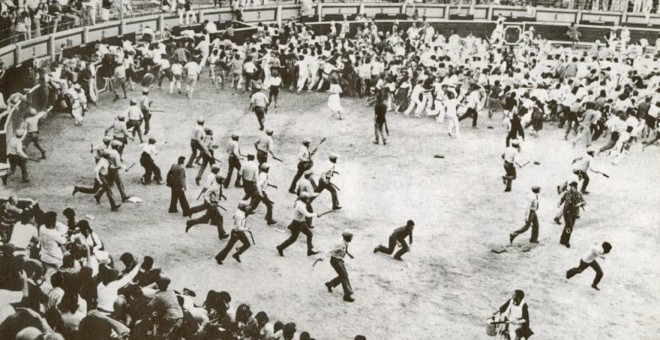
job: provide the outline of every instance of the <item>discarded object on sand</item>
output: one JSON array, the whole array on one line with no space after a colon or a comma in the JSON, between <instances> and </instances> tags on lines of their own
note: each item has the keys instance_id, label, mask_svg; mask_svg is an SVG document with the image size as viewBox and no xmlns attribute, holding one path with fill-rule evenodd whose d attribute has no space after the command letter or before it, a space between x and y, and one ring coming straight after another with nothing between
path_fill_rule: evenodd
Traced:
<instances>
[{"instance_id":1,"label":"discarded object on sand","mask_svg":"<svg viewBox=\"0 0 660 340\"><path fill-rule=\"evenodd\" d=\"M444 159L446 157L442 154L436 154L435 153L434 158Z\"/></svg>"},{"instance_id":2,"label":"discarded object on sand","mask_svg":"<svg viewBox=\"0 0 660 340\"><path fill-rule=\"evenodd\" d=\"M134 196L131 197L129 197L127 201L133 203L141 203L144 201L138 197Z\"/></svg>"}]
</instances>

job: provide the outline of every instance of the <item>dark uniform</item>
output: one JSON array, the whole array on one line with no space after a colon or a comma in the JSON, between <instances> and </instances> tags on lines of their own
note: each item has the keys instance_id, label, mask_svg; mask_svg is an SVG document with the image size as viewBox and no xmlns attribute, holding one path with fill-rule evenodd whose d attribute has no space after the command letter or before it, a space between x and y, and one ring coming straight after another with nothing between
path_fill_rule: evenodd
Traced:
<instances>
[{"instance_id":1,"label":"dark uniform","mask_svg":"<svg viewBox=\"0 0 660 340\"><path fill-rule=\"evenodd\" d=\"M402 260L401 256L410 251L407 243L406 242L405 238L408 237L411 244L413 243L413 237L414 221L408 221L407 225L396 229L392 233L389 238L389 243L387 247L380 245L374 249L374 253L381 252L390 255L393 253L397 243L401 246L401 249L394 255L394 259L398 260Z\"/></svg>"},{"instance_id":2,"label":"dark uniform","mask_svg":"<svg viewBox=\"0 0 660 340\"><path fill-rule=\"evenodd\" d=\"M577 191L577 182L571 182L569 190L565 192L561 199L561 203L563 203L563 214L565 225L560 240L560 244L564 245L568 248L570 248L570 239L578 213L579 208L586 204L581 193Z\"/></svg>"},{"instance_id":3,"label":"dark uniform","mask_svg":"<svg viewBox=\"0 0 660 340\"><path fill-rule=\"evenodd\" d=\"M273 130L269 129L266 129L266 134L259 137L259 139L255 143L255 147L257 151L257 160L260 165L267 162L269 154L272 153L273 146L273 142L272 138Z\"/></svg>"},{"instance_id":4,"label":"dark uniform","mask_svg":"<svg viewBox=\"0 0 660 340\"><path fill-rule=\"evenodd\" d=\"M288 228L292 233L290 237L281 244L276 247L277 250L280 256L284 256L283 253L284 249L285 249L296 241L300 233L307 235L307 255L310 256L318 253L313 251L312 238L312 233L305 220L307 218L311 218L318 215L309 211L308 212L304 201L299 199L295 204L294 211L294 217Z\"/></svg>"},{"instance_id":5,"label":"dark uniform","mask_svg":"<svg viewBox=\"0 0 660 340\"><path fill-rule=\"evenodd\" d=\"M198 218L189 220L186 223L186 232L188 232L190 228L198 224L202 224L211 222L211 224L216 225L219 239L223 239L229 237L224 230L223 225L223 217L220 211L220 206L219 206L222 195L222 182L224 178L220 175L216 175L216 183L204 193L204 205L206 212L204 215ZM192 211L198 211L197 207L191 210L190 216L192 216Z\"/></svg>"}]
</instances>

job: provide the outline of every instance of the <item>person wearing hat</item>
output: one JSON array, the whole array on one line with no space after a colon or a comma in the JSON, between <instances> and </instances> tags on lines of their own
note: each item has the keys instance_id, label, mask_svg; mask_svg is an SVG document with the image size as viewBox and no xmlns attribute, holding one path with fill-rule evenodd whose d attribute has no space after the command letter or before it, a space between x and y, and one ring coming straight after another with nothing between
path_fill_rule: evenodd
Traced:
<instances>
[{"instance_id":1,"label":"person wearing hat","mask_svg":"<svg viewBox=\"0 0 660 340\"><path fill-rule=\"evenodd\" d=\"M510 243L512 244L514 239L519 235L527 231L531 225L532 229L530 240L529 243L539 243L538 240L539 225L538 222L537 211L539 207L538 195L540 191L540 187L534 185L531 190L532 190L532 194L529 198L526 214L524 226L518 230L515 231L509 235Z\"/></svg>"},{"instance_id":2,"label":"person wearing hat","mask_svg":"<svg viewBox=\"0 0 660 340\"><path fill-rule=\"evenodd\" d=\"M183 311L179 303L175 291L169 288L171 281L168 277L161 277L156 281L157 291L148 305L147 309L157 316L159 328L157 332L165 338L172 338L177 333L183 322Z\"/></svg>"},{"instance_id":3,"label":"person wearing hat","mask_svg":"<svg viewBox=\"0 0 660 340\"><path fill-rule=\"evenodd\" d=\"M186 175L184 166L185 160L184 155L177 158L177 163L172 165L166 177L166 183L171 189L171 198L168 213L178 213L177 204L180 204L183 211L183 216L190 216L189 208L190 209L185 193L186 189Z\"/></svg>"},{"instance_id":4,"label":"person wearing hat","mask_svg":"<svg viewBox=\"0 0 660 340\"><path fill-rule=\"evenodd\" d=\"M111 126L110 126L104 131L104 135L108 135L108 132L112 131L112 136L113 140L121 142L121 147L118 149L120 156L123 152L124 147L127 143L129 138L134 141L134 138L129 135L127 128L126 117L126 113L120 113L113 122Z\"/></svg>"},{"instance_id":5,"label":"person wearing hat","mask_svg":"<svg viewBox=\"0 0 660 340\"><path fill-rule=\"evenodd\" d=\"M393 231L389 238L389 242L387 247L380 245L374 249L374 253L381 252L390 255L394 252L396 245L399 244L401 248L394 256L394 260L402 261L401 256L410 251L409 247L405 240L407 236L411 245L413 242L413 230L415 225L413 220L408 220L406 225L398 228Z\"/></svg>"},{"instance_id":6,"label":"person wearing hat","mask_svg":"<svg viewBox=\"0 0 660 340\"><path fill-rule=\"evenodd\" d=\"M273 152L274 146L273 138L272 140L273 130L269 128L265 130L265 134L262 134L254 144L257 152L257 160L260 165L264 163L268 162L269 154L275 158L277 158Z\"/></svg>"},{"instance_id":7,"label":"person wearing hat","mask_svg":"<svg viewBox=\"0 0 660 340\"><path fill-rule=\"evenodd\" d=\"M306 220L314 217L318 217L318 214L308 210L309 205L306 201L311 200L311 198L300 198L295 202L294 209L294 216L292 221L287 228L291 231L291 236L281 244L276 247L279 255L283 257L284 255L283 251L289 246L293 244L297 239L300 233L306 234L307 240L307 255L311 256L319 253L313 250L312 239L313 235L309 227L310 225Z\"/></svg>"},{"instance_id":8,"label":"person wearing hat","mask_svg":"<svg viewBox=\"0 0 660 340\"><path fill-rule=\"evenodd\" d=\"M220 203L223 196L222 191L222 185L224 178L222 175L216 175L214 185L204 192L204 206L206 210L205 214L198 218L186 221L186 233L194 226L198 224L202 224L210 222L217 227L218 235L219 239L222 240L230 236L225 231L223 227L223 217L220 211ZM188 209L184 212L184 216L192 217L193 210L194 212L201 211L197 206L189 210Z\"/></svg>"},{"instance_id":9,"label":"person wearing hat","mask_svg":"<svg viewBox=\"0 0 660 340\"><path fill-rule=\"evenodd\" d=\"M519 153L519 141L516 139L511 140L511 145L506 148L504 152L501 156L504 161L505 174L502 178L505 185L506 185L505 192L511 192L511 187L512 181L516 179L516 172L515 165L521 166L516 159Z\"/></svg>"},{"instance_id":10,"label":"person wearing hat","mask_svg":"<svg viewBox=\"0 0 660 340\"><path fill-rule=\"evenodd\" d=\"M109 160L110 156L106 149L100 152L101 156L94 169L94 184L92 188L87 187L75 186L72 195L73 197L76 193L91 194L95 194L96 203L100 203L100 198L104 192L105 193L111 206L111 211L116 211L122 204L116 204L113 195L111 187L111 182L109 176L109 168L110 164ZM98 195L99 191L102 194Z\"/></svg>"},{"instance_id":11,"label":"person wearing hat","mask_svg":"<svg viewBox=\"0 0 660 340\"><path fill-rule=\"evenodd\" d=\"M586 204L581 193L577 189L578 184L576 181L572 181L569 185L568 190L564 192L559 204L561 207L563 204L563 216L565 225L560 239L560 243L570 249L570 240L576 219L579 217L579 208L584 206Z\"/></svg>"},{"instance_id":12,"label":"person wearing hat","mask_svg":"<svg viewBox=\"0 0 660 340\"><path fill-rule=\"evenodd\" d=\"M214 149L218 147L214 140L213 131L210 127L204 127L204 134L202 145L203 149L198 157L202 157L202 163L200 168L195 179L197 185L199 186L204 172L206 170L207 166L215 164Z\"/></svg>"},{"instance_id":13,"label":"person wearing hat","mask_svg":"<svg viewBox=\"0 0 660 340\"><path fill-rule=\"evenodd\" d=\"M106 150L110 148L110 144L112 140L113 139L109 136L104 136L101 143L94 145L91 146L91 153L94 155L95 161L97 164L102 157L102 153Z\"/></svg>"},{"instance_id":14,"label":"person wearing hat","mask_svg":"<svg viewBox=\"0 0 660 340\"><path fill-rule=\"evenodd\" d=\"M220 173L221 167L217 162L211 166L211 170L204 180L202 190L198 196L197 200L216 183L216 176ZM197 207L191 207L191 214L195 213L200 212L204 209L202 204L201 209Z\"/></svg>"},{"instance_id":15,"label":"person wearing hat","mask_svg":"<svg viewBox=\"0 0 660 340\"><path fill-rule=\"evenodd\" d=\"M27 131L26 136L23 141L24 145L24 149L26 149L33 143L35 147L39 150L42 156L41 158L44 159L46 158L46 152L39 143L39 123L41 119L45 116L47 112L43 111L38 113L36 109L30 107L29 112L29 116L25 120L25 127Z\"/></svg>"},{"instance_id":16,"label":"person wearing hat","mask_svg":"<svg viewBox=\"0 0 660 340\"><path fill-rule=\"evenodd\" d=\"M144 88L142 92L142 96L139 102L143 117L144 123L144 135L149 134L150 130L150 119L152 115L151 106L152 102L149 97L149 88Z\"/></svg>"},{"instance_id":17,"label":"person wearing hat","mask_svg":"<svg viewBox=\"0 0 660 340\"><path fill-rule=\"evenodd\" d=\"M114 139L111 143L111 148L106 151L109 156L109 165L107 178L110 185L115 185L120 194L120 196L123 202L127 202L129 195L125 194L125 189L123 183L121 179L119 170L127 168L122 162L121 157L119 151L123 146L121 142ZM99 201L104 192L103 188L95 195L97 202Z\"/></svg>"},{"instance_id":18,"label":"person wearing hat","mask_svg":"<svg viewBox=\"0 0 660 340\"><path fill-rule=\"evenodd\" d=\"M277 223L272 217L273 211L273 203L268 196L267 191L266 191L269 185L273 185L268 182L270 165L268 163L264 163L260 165L260 172L258 176L257 183L251 204L247 211L248 211L248 214L252 214L256 209L262 201L266 205L267 211L265 217L267 224L270 225Z\"/></svg>"},{"instance_id":19,"label":"person wearing hat","mask_svg":"<svg viewBox=\"0 0 660 340\"><path fill-rule=\"evenodd\" d=\"M143 141L141 129L141 124L144 117L141 109L137 105L137 100L133 98L130 101L130 105L125 114L128 118L126 125L127 130L132 129L132 136L135 137L136 132L137 132L141 145Z\"/></svg>"},{"instance_id":20,"label":"person wearing hat","mask_svg":"<svg viewBox=\"0 0 660 340\"><path fill-rule=\"evenodd\" d=\"M330 192L332 199L332 210L337 210L341 209L338 198L337 188L335 184L331 183L331 180L334 175L339 173L336 169L337 155L329 155L329 162L325 168L325 170L321 176L320 175L318 186L316 186L315 192L320 194L323 190L327 190Z\"/></svg>"},{"instance_id":21,"label":"person wearing hat","mask_svg":"<svg viewBox=\"0 0 660 340\"><path fill-rule=\"evenodd\" d=\"M289 189L290 194L295 194L298 180L300 179L305 172L311 168L311 157L309 149L310 142L310 138L305 138L299 150L298 157L297 172L293 179Z\"/></svg>"},{"instance_id":22,"label":"person wearing hat","mask_svg":"<svg viewBox=\"0 0 660 340\"><path fill-rule=\"evenodd\" d=\"M197 156L198 150L202 155L205 151L203 144L205 134L204 129L204 120L201 116L197 120L197 125L193 129L191 136L190 143L192 154L187 163L185 167L188 168L192 168L195 160Z\"/></svg>"},{"instance_id":23,"label":"person wearing hat","mask_svg":"<svg viewBox=\"0 0 660 340\"><path fill-rule=\"evenodd\" d=\"M583 194L588 194L590 193L586 190L590 180L588 173L591 163L594 159L595 150L589 147L586 151L586 156L578 157L572 161L573 167L572 171L582 181L581 192Z\"/></svg>"},{"instance_id":24,"label":"person wearing hat","mask_svg":"<svg viewBox=\"0 0 660 340\"><path fill-rule=\"evenodd\" d=\"M262 91L260 86L256 84L255 89L256 90L251 96L250 107L254 112L257 118L261 131L265 130L264 129L265 116L269 103L267 95Z\"/></svg>"},{"instance_id":25,"label":"person wearing hat","mask_svg":"<svg viewBox=\"0 0 660 340\"><path fill-rule=\"evenodd\" d=\"M224 188L228 188L230 182L233 174L233 170L237 168L237 175L235 183L235 187L242 187L240 174L241 166L240 157L244 156L240 153L239 140L240 136L236 133L232 133L230 144L227 150L228 154L228 170L226 178L225 176Z\"/></svg>"},{"instance_id":26,"label":"person wearing hat","mask_svg":"<svg viewBox=\"0 0 660 340\"><path fill-rule=\"evenodd\" d=\"M348 244L352 241L353 235L349 230L345 230L342 234L342 242L336 245L326 254L324 256L329 254L331 256L330 263L333 269L334 269L338 276L330 281L325 283L325 285L329 292L332 293L332 289L341 284L343 289L344 295L343 300L347 302L353 302L354 300L352 297L353 292L346 269L344 263L344 258L347 254L351 259L355 258L348 251ZM324 260L322 258L318 260Z\"/></svg>"},{"instance_id":27,"label":"person wearing hat","mask_svg":"<svg viewBox=\"0 0 660 340\"><path fill-rule=\"evenodd\" d=\"M602 244L594 243L586 253L581 257L579 266L569 269L566 273L566 278L567 280L578 274L583 272L586 268L590 267L593 268L596 274L591 286L595 290L599 291L598 285L603 276L603 272L596 260L598 258L604 259L604 255L609 253L612 248L611 244L608 242L603 242Z\"/></svg>"},{"instance_id":28,"label":"person wearing hat","mask_svg":"<svg viewBox=\"0 0 660 340\"><path fill-rule=\"evenodd\" d=\"M147 144L143 148L140 160L140 164L144 167L145 173L141 179L142 184L150 184L153 176L153 180L160 185L162 180L160 168L155 164L153 157L157 155L156 142L155 138L149 138Z\"/></svg>"},{"instance_id":29,"label":"person wearing hat","mask_svg":"<svg viewBox=\"0 0 660 340\"><path fill-rule=\"evenodd\" d=\"M248 208L248 202L246 201L239 202L237 211L233 216L233 228L230 235L230 239L225 246L215 257L216 262L221 265L231 249L233 249L237 241L241 241L242 245L232 256L237 262L241 263L240 255L250 247L250 242L246 234L246 233L251 231L246 226L246 212Z\"/></svg>"},{"instance_id":30,"label":"person wearing hat","mask_svg":"<svg viewBox=\"0 0 660 340\"><path fill-rule=\"evenodd\" d=\"M3 177L3 182L6 183L7 178L12 175L15 171L18 166L21 170L22 178L22 183L29 183L27 164L26 160L30 157L24 152L23 145L23 139L25 135L25 130L21 129L17 129L13 137L11 137L7 146L7 156L10 167L9 173Z\"/></svg>"}]
</instances>

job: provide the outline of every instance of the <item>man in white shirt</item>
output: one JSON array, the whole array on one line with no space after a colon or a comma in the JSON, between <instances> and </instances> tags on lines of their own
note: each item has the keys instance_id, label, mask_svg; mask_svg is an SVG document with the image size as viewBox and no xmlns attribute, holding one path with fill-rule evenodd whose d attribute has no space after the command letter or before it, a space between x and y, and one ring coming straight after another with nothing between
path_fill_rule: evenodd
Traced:
<instances>
[{"instance_id":1,"label":"man in white shirt","mask_svg":"<svg viewBox=\"0 0 660 340\"><path fill-rule=\"evenodd\" d=\"M532 232L530 240L530 243L538 243L538 236L539 226L538 222L537 211L539 207L538 195L540 191L540 187L536 186L532 186L532 194L529 199L528 204L526 208L525 225L520 229L513 232L510 236L510 244L519 235L527 231L532 226Z\"/></svg>"},{"instance_id":2,"label":"man in white shirt","mask_svg":"<svg viewBox=\"0 0 660 340\"><path fill-rule=\"evenodd\" d=\"M110 269L105 272L101 283L98 284L97 289L97 310L107 315L114 313L114 305L115 301L118 297L118 290L131 282L138 273L141 267L136 265L131 271L120 279L117 280L118 274L117 270L113 269Z\"/></svg>"},{"instance_id":3,"label":"man in white shirt","mask_svg":"<svg viewBox=\"0 0 660 340\"><path fill-rule=\"evenodd\" d=\"M315 191L320 194L324 190L328 190L331 194L333 206L332 209L337 210L341 209L341 206L339 205L337 193L337 187L330 181L335 174L339 174L336 169L337 155L329 155L329 162L320 177L318 185Z\"/></svg>"},{"instance_id":4,"label":"man in white shirt","mask_svg":"<svg viewBox=\"0 0 660 340\"><path fill-rule=\"evenodd\" d=\"M240 263L240 255L250 247L250 242L246 234L248 232L252 233L246 226L246 213L248 202L246 201L239 202L237 210L233 217L233 222L234 228L232 229L230 238L226 245L215 257L217 263L221 265L231 249L233 249L237 241L241 241L242 245L232 257L238 262Z\"/></svg>"},{"instance_id":5,"label":"man in white shirt","mask_svg":"<svg viewBox=\"0 0 660 340\"><path fill-rule=\"evenodd\" d=\"M256 209L261 202L265 204L267 208L267 212L265 216L265 221L266 219L268 226L277 223L272 217L273 203L268 196L267 191L268 186L273 186L268 182L269 176L268 177L270 166L268 163L264 163L259 166L261 171L258 176L257 183L251 204L248 210L248 214L252 214Z\"/></svg>"},{"instance_id":6,"label":"man in white shirt","mask_svg":"<svg viewBox=\"0 0 660 340\"><path fill-rule=\"evenodd\" d=\"M187 83L187 88L185 92L187 93L187 98L191 100L195 85L197 81L199 74L201 70L201 66L194 61L189 61L184 67L187 73L188 80Z\"/></svg>"},{"instance_id":7,"label":"man in white shirt","mask_svg":"<svg viewBox=\"0 0 660 340\"><path fill-rule=\"evenodd\" d=\"M598 284L603 276L603 272L596 260L598 258L604 259L604 255L610 252L612 248L611 244L607 242L604 242L600 245L596 243L585 253L585 255L581 258L579 266L571 269L566 272L566 279L569 279L577 274L581 273L588 267L593 268L596 273L596 275L591 286L595 290L599 291Z\"/></svg>"},{"instance_id":8,"label":"man in white shirt","mask_svg":"<svg viewBox=\"0 0 660 340\"><path fill-rule=\"evenodd\" d=\"M153 157L157 155L156 142L155 138L149 138L147 144L143 148L140 160L140 164L144 167L145 173L141 179L142 184L146 185L151 183L152 178L156 183L160 185L162 180L160 168L155 164Z\"/></svg>"}]
</instances>

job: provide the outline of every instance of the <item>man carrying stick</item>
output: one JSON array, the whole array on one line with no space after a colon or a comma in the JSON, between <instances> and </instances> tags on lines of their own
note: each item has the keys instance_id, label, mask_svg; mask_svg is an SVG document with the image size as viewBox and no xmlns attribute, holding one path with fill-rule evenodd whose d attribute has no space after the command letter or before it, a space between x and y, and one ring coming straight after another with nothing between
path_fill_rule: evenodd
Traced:
<instances>
[{"instance_id":1,"label":"man carrying stick","mask_svg":"<svg viewBox=\"0 0 660 340\"><path fill-rule=\"evenodd\" d=\"M262 201L266 205L267 211L265 217L265 219L268 225L276 224L277 222L272 218L273 210L273 203L269 198L266 190L268 186L273 186L268 181L269 177L268 177L270 166L268 163L264 163L259 166L261 171L258 176L257 183L251 204L247 211L248 214L252 214L256 209Z\"/></svg>"},{"instance_id":2,"label":"man carrying stick","mask_svg":"<svg viewBox=\"0 0 660 340\"><path fill-rule=\"evenodd\" d=\"M320 176L318 185L316 188L315 192L320 194L324 190L328 190L331 194L333 206L332 209L334 210L338 210L342 208L339 204L337 191L337 187L330 181L335 174L339 174L336 170L337 155L329 155L329 164L326 169L328 169Z\"/></svg>"},{"instance_id":3,"label":"man carrying stick","mask_svg":"<svg viewBox=\"0 0 660 340\"><path fill-rule=\"evenodd\" d=\"M512 181L516 179L516 172L515 165L518 165L518 167L523 167L516 161L516 157L519 153L519 142L516 138L511 141L511 146L507 147L501 157L504 161L505 176L502 176L503 181L506 186L505 192L511 192L511 187Z\"/></svg>"},{"instance_id":4,"label":"man carrying stick","mask_svg":"<svg viewBox=\"0 0 660 340\"><path fill-rule=\"evenodd\" d=\"M349 230L345 230L342 234L342 242L338 244L331 250L328 253L324 254L324 257L329 254L331 256L330 263L337 274L335 278L324 284L331 294L333 289L341 283L344 294L343 300L347 302L353 302L354 300L352 297L353 292L347 272L344 263L344 258L347 254L351 259L355 258L348 251L348 244L352 241L353 235ZM316 261L323 261L322 257Z\"/></svg>"},{"instance_id":5,"label":"man carrying stick","mask_svg":"<svg viewBox=\"0 0 660 340\"><path fill-rule=\"evenodd\" d=\"M273 152L273 141L272 137L273 133L273 130L269 128L265 132L255 143L255 147L257 151L257 160L260 165L267 162L270 154L274 159L279 160Z\"/></svg>"},{"instance_id":6,"label":"man carrying stick","mask_svg":"<svg viewBox=\"0 0 660 340\"><path fill-rule=\"evenodd\" d=\"M219 240L222 240L230 236L224 231L223 224L223 218L219 209L222 209L220 205L222 194L222 185L224 178L222 175L216 175L216 182L204 195L204 205L206 209L206 213L201 217L186 221L186 234L194 225L208 223L209 221L217 227ZM192 217L190 213L189 217Z\"/></svg>"},{"instance_id":7,"label":"man carrying stick","mask_svg":"<svg viewBox=\"0 0 660 340\"><path fill-rule=\"evenodd\" d=\"M532 193L527 207L528 209L524 225L521 229L517 230L510 234L510 243L513 243L513 240L519 235L527 231L531 225L532 229L530 243L539 243L538 240L539 223L538 222L537 211L539 207L538 196L539 191L540 193L540 187L536 186L532 186Z\"/></svg>"},{"instance_id":8,"label":"man carrying stick","mask_svg":"<svg viewBox=\"0 0 660 340\"><path fill-rule=\"evenodd\" d=\"M402 247L393 257L395 260L402 261L401 256L410 251L409 247L405 240L407 236L411 245L413 242L413 230L415 225L413 220L408 220L406 226L400 227L393 231L389 238L389 243L387 247L380 245L374 249L374 253L381 252L390 255L394 252L396 245L398 244Z\"/></svg>"},{"instance_id":9,"label":"man carrying stick","mask_svg":"<svg viewBox=\"0 0 660 340\"><path fill-rule=\"evenodd\" d=\"M232 249L238 240L243 244L241 246L232 257L238 262L241 263L240 255L250 247L250 242L246 234L246 233L251 231L246 226L246 210L249 203L245 201L239 202L237 211L233 216L233 222L234 228L232 229L230 238L225 246L215 257L216 262L221 265L231 249Z\"/></svg>"},{"instance_id":10,"label":"man carrying stick","mask_svg":"<svg viewBox=\"0 0 660 340\"><path fill-rule=\"evenodd\" d=\"M284 255L283 251L289 246L293 244L297 239L300 233L306 234L307 240L307 255L311 256L319 253L313 250L312 239L312 233L305 219L317 216L318 218L318 214L308 211L306 205L306 201L311 199L311 197L307 198L299 198L296 202L294 208L294 217L288 228L291 232L291 236L281 244L276 247L279 255L283 257Z\"/></svg>"}]
</instances>

